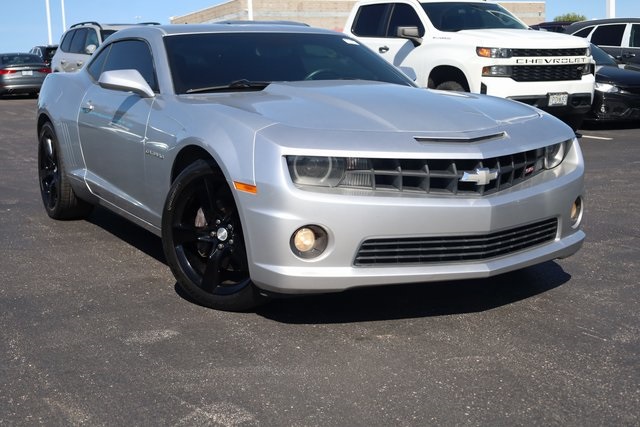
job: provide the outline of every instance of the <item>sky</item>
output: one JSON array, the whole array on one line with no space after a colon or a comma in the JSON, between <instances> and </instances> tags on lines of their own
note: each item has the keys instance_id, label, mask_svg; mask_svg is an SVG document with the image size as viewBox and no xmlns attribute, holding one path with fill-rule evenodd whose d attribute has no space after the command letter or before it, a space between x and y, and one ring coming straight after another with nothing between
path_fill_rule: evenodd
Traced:
<instances>
[{"instance_id":1,"label":"sky","mask_svg":"<svg viewBox=\"0 0 640 427\"><path fill-rule=\"evenodd\" d=\"M162 24L169 24L170 17L183 15L221 3L221 0L109 0L100 2L83 0L49 0L50 7L52 40L54 44L58 43L63 32L61 5L64 4L67 27L75 23L85 21L94 21L108 23L158 22ZM46 8L46 0L0 0L2 4L0 19L0 52L28 51L35 45L48 44L48 30ZM554 17L567 13L580 13L589 19L606 18L606 0L546 0L546 20L551 21ZM616 0L616 17L640 17L640 0ZM101 11L99 5L105 5Z\"/></svg>"}]
</instances>

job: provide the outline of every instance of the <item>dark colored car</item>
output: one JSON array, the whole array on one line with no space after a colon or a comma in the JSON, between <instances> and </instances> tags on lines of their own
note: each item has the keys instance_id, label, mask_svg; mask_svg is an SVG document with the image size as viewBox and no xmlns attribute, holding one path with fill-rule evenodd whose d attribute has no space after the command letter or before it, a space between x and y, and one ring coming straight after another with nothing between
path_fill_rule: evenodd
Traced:
<instances>
[{"instance_id":1,"label":"dark colored car","mask_svg":"<svg viewBox=\"0 0 640 427\"><path fill-rule=\"evenodd\" d=\"M640 72L629 69L620 68L615 59L599 47L592 45L592 54L596 64L596 79L593 104L592 103L591 119L599 121L640 120Z\"/></svg>"},{"instance_id":2,"label":"dark colored car","mask_svg":"<svg viewBox=\"0 0 640 427\"><path fill-rule=\"evenodd\" d=\"M563 33L566 27L567 27L573 23L569 21L551 21L549 22L542 22L538 24L532 25L530 26L532 29Z\"/></svg>"},{"instance_id":3,"label":"dark colored car","mask_svg":"<svg viewBox=\"0 0 640 427\"><path fill-rule=\"evenodd\" d=\"M51 65L51 61L58 48L58 45L38 45L40 46L35 46L31 49L29 53L37 55L50 67Z\"/></svg>"},{"instance_id":4,"label":"dark colored car","mask_svg":"<svg viewBox=\"0 0 640 427\"><path fill-rule=\"evenodd\" d=\"M36 96L38 93L46 76L52 71L43 61L39 56L28 53L4 53L0 55L0 95L18 93L27 93Z\"/></svg>"},{"instance_id":5,"label":"dark colored car","mask_svg":"<svg viewBox=\"0 0 640 427\"><path fill-rule=\"evenodd\" d=\"M576 22L572 24L565 29L565 33L585 38L594 44L598 46L617 60L636 69L640 68L640 18L610 18L604 19Z\"/></svg>"}]
</instances>

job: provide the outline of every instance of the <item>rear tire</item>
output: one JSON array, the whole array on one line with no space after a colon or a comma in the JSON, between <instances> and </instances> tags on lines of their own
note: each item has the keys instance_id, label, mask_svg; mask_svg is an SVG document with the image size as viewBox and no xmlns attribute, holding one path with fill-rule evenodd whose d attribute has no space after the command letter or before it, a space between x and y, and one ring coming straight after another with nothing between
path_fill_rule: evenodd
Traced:
<instances>
[{"instance_id":1,"label":"rear tire","mask_svg":"<svg viewBox=\"0 0 640 427\"><path fill-rule=\"evenodd\" d=\"M256 307L265 301L265 297L261 295L257 287L251 282L241 223L231 190L223 176L204 160L198 160L186 168L175 180L168 194L162 217L162 239L164 252L169 265L180 286L195 302L211 308L228 311L245 311Z\"/></svg>"},{"instance_id":2,"label":"rear tire","mask_svg":"<svg viewBox=\"0 0 640 427\"><path fill-rule=\"evenodd\" d=\"M52 125L47 122L42 127L39 134L38 155L38 161L39 183L42 200L46 211L49 217L59 220L80 219L87 217L93 209L92 205L77 197L66 174L64 160L60 153L59 143Z\"/></svg>"}]
</instances>

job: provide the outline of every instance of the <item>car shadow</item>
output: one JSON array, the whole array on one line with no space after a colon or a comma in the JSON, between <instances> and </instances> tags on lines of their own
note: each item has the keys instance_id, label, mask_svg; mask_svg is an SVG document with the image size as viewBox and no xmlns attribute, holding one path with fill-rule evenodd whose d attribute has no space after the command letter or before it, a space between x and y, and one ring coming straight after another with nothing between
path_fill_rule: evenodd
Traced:
<instances>
[{"instance_id":1,"label":"car shadow","mask_svg":"<svg viewBox=\"0 0 640 427\"><path fill-rule=\"evenodd\" d=\"M607 122L585 121L581 126L580 130L623 130L636 129L640 128L640 122L636 121L619 121Z\"/></svg>"},{"instance_id":2,"label":"car shadow","mask_svg":"<svg viewBox=\"0 0 640 427\"><path fill-rule=\"evenodd\" d=\"M572 278L556 262L547 262L536 266L486 279L468 280L361 288L338 293L313 295L276 299L257 310L257 314L266 318L280 322L295 324L316 324L357 322L428 317L480 312L506 305L538 295L560 286Z\"/></svg>"},{"instance_id":3,"label":"car shadow","mask_svg":"<svg viewBox=\"0 0 640 427\"><path fill-rule=\"evenodd\" d=\"M569 281L571 277L556 262L550 261L535 266L490 278L482 279L368 287L349 290L337 293L289 296L281 295L272 295L268 303L254 311L257 315L279 322L291 324L326 324L416 318L480 312L515 303L549 291ZM88 221L167 266L160 238L152 233L101 207L96 206ZM177 295L190 303L199 305L175 283L174 288Z\"/></svg>"},{"instance_id":4,"label":"car shadow","mask_svg":"<svg viewBox=\"0 0 640 427\"><path fill-rule=\"evenodd\" d=\"M96 206L91 214L87 219L87 221L101 228L121 240L143 252L158 261L166 265L167 264L162 247L162 243L160 238L154 234L120 216L115 214L104 208Z\"/></svg>"}]
</instances>

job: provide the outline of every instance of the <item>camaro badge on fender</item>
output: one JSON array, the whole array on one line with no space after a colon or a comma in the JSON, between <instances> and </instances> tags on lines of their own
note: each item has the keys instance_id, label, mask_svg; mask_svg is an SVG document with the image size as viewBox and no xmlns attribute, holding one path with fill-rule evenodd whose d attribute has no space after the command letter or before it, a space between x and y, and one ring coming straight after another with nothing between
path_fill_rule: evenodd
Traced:
<instances>
[{"instance_id":1,"label":"camaro badge on fender","mask_svg":"<svg viewBox=\"0 0 640 427\"><path fill-rule=\"evenodd\" d=\"M462 178L458 181L463 182L474 182L478 185L485 185L489 184L492 180L496 179L498 175L498 169L480 168L476 168L474 172L464 172Z\"/></svg>"}]
</instances>

